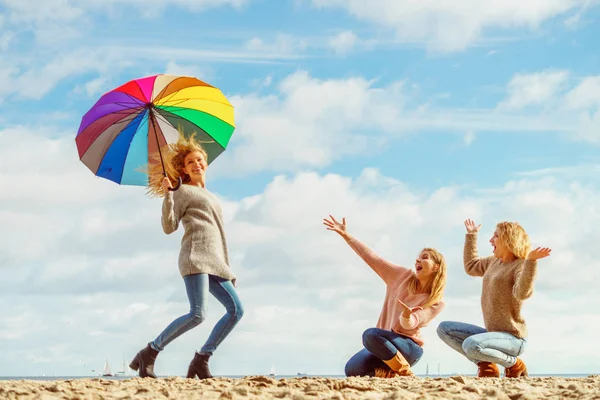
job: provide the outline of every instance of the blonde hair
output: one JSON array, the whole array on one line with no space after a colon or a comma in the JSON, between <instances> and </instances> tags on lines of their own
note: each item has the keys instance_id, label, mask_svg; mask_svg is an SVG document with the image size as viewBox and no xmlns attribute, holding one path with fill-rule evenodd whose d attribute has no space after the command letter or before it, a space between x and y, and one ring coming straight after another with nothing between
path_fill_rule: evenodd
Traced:
<instances>
[{"instance_id":1,"label":"blonde hair","mask_svg":"<svg viewBox=\"0 0 600 400\"><path fill-rule=\"evenodd\" d=\"M497 224L499 238L511 253L519 259L525 259L530 251L531 247L529 236L521 225L516 222L501 222Z\"/></svg>"},{"instance_id":2,"label":"blonde hair","mask_svg":"<svg viewBox=\"0 0 600 400\"><path fill-rule=\"evenodd\" d=\"M150 164L149 169L147 167L149 180L147 194L153 197L163 197L165 193L162 185L162 181L164 177L163 170L163 164L164 162L164 171L174 187L178 184L179 177L184 184L190 182L190 177L183 172L185 156L193 152L200 152L208 163L207 153L199 142L195 138L195 132L187 137L179 130L178 142L162 147L160 155L157 151L150 156L156 161ZM159 160L162 153L163 163Z\"/></svg>"},{"instance_id":3,"label":"blonde hair","mask_svg":"<svg viewBox=\"0 0 600 400\"><path fill-rule=\"evenodd\" d=\"M439 266L437 271L429 283L423 288L420 287L420 283L415 275L413 275L409 283L408 290L410 295L413 295L418 292L424 290L429 290L430 296L426 303L421 307L425 308L429 307L439 302L443 297L446 281L447 270L444 256L438 251L436 249L426 247L421 252L426 251L430 253L434 262Z\"/></svg>"}]
</instances>

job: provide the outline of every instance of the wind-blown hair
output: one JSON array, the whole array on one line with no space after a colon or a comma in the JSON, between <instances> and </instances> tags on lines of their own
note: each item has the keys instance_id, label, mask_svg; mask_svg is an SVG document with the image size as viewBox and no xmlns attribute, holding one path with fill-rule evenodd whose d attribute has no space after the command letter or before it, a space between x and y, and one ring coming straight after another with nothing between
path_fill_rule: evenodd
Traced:
<instances>
[{"instance_id":1,"label":"wind-blown hair","mask_svg":"<svg viewBox=\"0 0 600 400\"><path fill-rule=\"evenodd\" d=\"M177 142L164 146L161 150L164 165L164 169L168 178L169 178L173 187L178 183L178 178L181 178L183 183L190 183L190 176L183 172L185 157L189 154L196 151L201 153L207 161L207 154L203 147L195 138L195 133L187 137L179 131L179 137ZM155 152L151 156L156 162L150 164L148 171L148 187L147 194L152 197L164 197L165 194L162 186L162 182L164 175L159 153Z\"/></svg>"},{"instance_id":2,"label":"wind-blown hair","mask_svg":"<svg viewBox=\"0 0 600 400\"><path fill-rule=\"evenodd\" d=\"M443 299L444 291L446 283L447 269L446 262L444 256L438 251L436 249L427 247L422 250L430 253L435 264L439 266L438 270L425 288L421 288L418 280L414 274L412 277L408 287L409 294L413 295L420 291L429 289L430 296L426 303L421 307L425 308L429 307L437 303Z\"/></svg>"},{"instance_id":3,"label":"wind-blown hair","mask_svg":"<svg viewBox=\"0 0 600 400\"><path fill-rule=\"evenodd\" d=\"M530 251L531 247L529 236L521 225L516 222L502 222L497 224L498 231L500 239L510 252L519 259L525 259Z\"/></svg>"}]
</instances>

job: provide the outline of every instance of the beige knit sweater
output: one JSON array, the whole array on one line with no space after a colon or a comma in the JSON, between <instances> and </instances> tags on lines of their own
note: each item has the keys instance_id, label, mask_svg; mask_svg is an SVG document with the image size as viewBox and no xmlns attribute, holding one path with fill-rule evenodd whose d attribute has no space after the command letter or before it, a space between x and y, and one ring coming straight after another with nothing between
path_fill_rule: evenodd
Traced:
<instances>
[{"instance_id":1,"label":"beige knit sweater","mask_svg":"<svg viewBox=\"0 0 600 400\"><path fill-rule=\"evenodd\" d=\"M193 274L204 273L224 278L235 282L235 277L230 268L227 245L224 230L221 206L216 196L203 187L184 184L176 191L167 193L163 200L162 213L162 226L165 233L170 234L177 230L180 220L185 230L182 238L179 259L179 269L182 276Z\"/></svg>"},{"instance_id":2,"label":"beige knit sweater","mask_svg":"<svg viewBox=\"0 0 600 400\"><path fill-rule=\"evenodd\" d=\"M525 338L527 334L526 322L521 315L522 304L524 300L532 296L537 267L537 261L518 259L509 263L504 263L494 256L483 258L478 257L476 233L467 233L464 250L464 267L467 274L473 276L483 276L481 300L482 310L486 331L507 332L519 338Z\"/></svg>"}]
</instances>

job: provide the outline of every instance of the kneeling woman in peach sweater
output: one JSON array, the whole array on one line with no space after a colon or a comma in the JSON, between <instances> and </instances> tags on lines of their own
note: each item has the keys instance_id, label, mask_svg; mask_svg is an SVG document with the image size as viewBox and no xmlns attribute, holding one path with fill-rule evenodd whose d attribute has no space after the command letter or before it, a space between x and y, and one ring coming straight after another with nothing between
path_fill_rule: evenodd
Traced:
<instances>
[{"instance_id":1,"label":"kneeling woman in peach sweater","mask_svg":"<svg viewBox=\"0 0 600 400\"><path fill-rule=\"evenodd\" d=\"M350 246L384 281L387 287L385 301L376 327L367 329L363 334L363 348L346 363L345 372L347 376L369 376L388 377L413 375L410 367L417 363L423 353L423 341L420 336L420 328L425 326L442 311L444 306L443 295L446 279L446 264L442 255L433 248L424 248L415 262L415 271L389 262L381 258L365 245L347 233L345 217L340 224L331 216L331 220L325 219L324 223L328 229L336 232L345 239Z\"/></svg>"},{"instance_id":2,"label":"kneeling woman in peach sweater","mask_svg":"<svg viewBox=\"0 0 600 400\"><path fill-rule=\"evenodd\" d=\"M478 377L500 377L500 372L496 364L505 367L505 377L514 378L528 375L525 364L518 356L524 352L527 333L526 323L521 314L522 302L532 296L537 266L537 260L549 256L551 250L547 248L537 248L531 251L529 237L523 228L516 222L503 222L498 224L490 242L493 248L493 257L478 258L477 245L477 234L481 226L476 226L472 220L466 220L465 224L467 231L464 250L464 267L467 275L483 277L481 303L485 328L460 322L448 321L442 322L437 329L438 336L446 343L478 366Z\"/></svg>"}]
</instances>

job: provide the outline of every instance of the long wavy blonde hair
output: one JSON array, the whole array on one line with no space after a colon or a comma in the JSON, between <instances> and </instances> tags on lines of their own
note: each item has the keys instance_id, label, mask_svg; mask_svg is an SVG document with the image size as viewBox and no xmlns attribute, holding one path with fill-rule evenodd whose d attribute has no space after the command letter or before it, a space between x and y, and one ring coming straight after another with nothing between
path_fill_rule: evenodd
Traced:
<instances>
[{"instance_id":1,"label":"long wavy blonde hair","mask_svg":"<svg viewBox=\"0 0 600 400\"><path fill-rule=\"evenodd\" d=\"M524 228L518 222L505 222L497 223L499 238L512 254L519 259L525 259L531 249L531 245L529 237Z\"/></svg>"},{"instance_id":2,"label":"long wavy blonde hair","mask_svg":"<svg viewBox=\"0 0 600 400\"><path fill-rule=\"evenodd\" d=\"M195 139L195 132L187 137L180 131L177 143L169 144L161 148L161 152L164 165L164 171L171 182L172 186L176 186L180 177L184 184L190 182L190 176L184 173L184 160L187 155L193 152L200 152L208 163L207 154L200 142ZM156 161L147 168L149 179L147 194L152 197L163 197L165 193L162 185L162 181L164 177L162 165L159 152L155 152L150 156Z\"/></svg>"},{"instance_id":3,"label":"long wavy blonde hair","mask_svg":"<svg viewBox=\"0 0 600 400\"><path fill-rule=\"evenodd\" d=\"M429 307L439 302L443 298L446 282L447 270L445 258L440 252L433 248L426 247L421 252L425 251L431 254L432 259L439 267L436 273L427 285L422 288L415 274L413 275L408 287L409 294L413 295L418 292L429 291L430 296L426 303L421 307L425 308Z\"/></svg>"}]
</instances>

